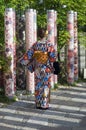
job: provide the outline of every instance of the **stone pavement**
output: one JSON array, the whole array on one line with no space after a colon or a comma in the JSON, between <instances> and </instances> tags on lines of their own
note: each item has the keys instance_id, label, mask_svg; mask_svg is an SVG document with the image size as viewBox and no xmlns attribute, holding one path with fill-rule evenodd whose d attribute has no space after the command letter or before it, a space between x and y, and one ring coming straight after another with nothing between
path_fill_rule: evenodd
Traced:
<instances>
[{"instance_id":1,"label":"stone pavement","mask_svg":"<svg viewBox=\"0 0 86 130\"><path fill-rule=\"evenodd\" d=\"M1 107L0 110L0 130L86 130L86 83L80 83L75 87L62 87L62 85L59 89L51 91L51 101L50 108L47 110L40 110L35 108L34 100L34 96L31 96L20 94L19 98L20 100L4 107Z\"/></svg>"}]
</instances>

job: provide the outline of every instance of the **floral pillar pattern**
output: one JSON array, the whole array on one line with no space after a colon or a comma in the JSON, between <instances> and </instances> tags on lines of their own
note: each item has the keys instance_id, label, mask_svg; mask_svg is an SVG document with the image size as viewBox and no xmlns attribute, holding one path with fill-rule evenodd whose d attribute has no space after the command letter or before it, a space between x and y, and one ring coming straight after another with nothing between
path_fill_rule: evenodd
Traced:
<instances>
[{"instance_id":1,"label":"floral pillar pattern","mask_svg":"<svg viewBox=\"0 0 86 130\"><path fill-rule=\"evenodd\" d=\"M33 22L34 24L33 25L34 37L34 44L37 40L37 14L35 9L34 11Z\"/></svg>"},{"instance_id":2,"label":"floral pillar pattern","mask_svg":"<svg viewBox=\"0 0 86 130\"><path fill-rule=\"evenodd\" d=\"M74 80L78 80L78 45L77 32L77 12L74 12Z\"/></svg>"},{"instance_id":3,"label":"floral pillar pattern","mask_svg":"<svg viewBox=\"0 0 86 130\"><path fill-rule=\"evenodd\" d=\"M5 11L5 52L7 63L9 66L9 70L5 73L4 77L5 79L5 95L9 97L13 97L15 95L16 87L16 50L15 35L15 10L11 8L6 8Z\"/></svg>"},{"instance_id":4,"label":"floral pillar pattern","mask_svg":"<svg viewBox=\"0 0 86 130\"><path fill-rule=\"evenodd\" d=\"M73 11L69 11L67 17L67 28L69 33L69 37L67 47L67 81L70 85L71 84L74 82L74 12Z\"/></svg>"},{"instance_id":5,"label":"floral pillar pattern","mask_svg":"<svg viewBox=\"0 0 86 130\"><path fill-rule=\"evenodd\" d=\"M48 37L48 42L53 43L51 44L55 45L55 11L53 10L48 10L47 13L47 23ZM55 78L53 74L52 73L51 80L51 85L53 89L54 87L54 80Z\"/></svg>"},{"instance_id":6,"label":"floral pillar pattern","mask_svg":"<svg viewBox=\"0 0 86 130\"><path fill-rule=\"evenodd\" d=\"M17 58L18 60L21 56L22 58L22 56L25 51L25 15L21 15L23 16L17 16L17 23L16 21L17 25L17 42L18 40L17 49ZM25 67L23 66L19 63L17 63L17 80L16 78L17 82L17 87L23 89L27 88L26 87L26 78L25 71Z\"/></svg>"},{"instance_id":7,"label":"floral pillar pattern","mask_svg":"<svg viewBox=\"0 0 86 130\"><path fill-rule=\"evenodd\" d=\"M26 32L26 50L30 49L31 47L34 43L36 39L36 36L33 34L36 33L35 28L36 28L36 24L35 17L36 19L35 15L36 17L36 11L32 9L28 9L26 12L26 30L25 28ZM27 79L26 83L27 81L26 85L27 83L27 88L26 88L30 93L34 93L35 85L34 72L32 73L28 71L27 74Z\"/></svg>"}]
</instances>

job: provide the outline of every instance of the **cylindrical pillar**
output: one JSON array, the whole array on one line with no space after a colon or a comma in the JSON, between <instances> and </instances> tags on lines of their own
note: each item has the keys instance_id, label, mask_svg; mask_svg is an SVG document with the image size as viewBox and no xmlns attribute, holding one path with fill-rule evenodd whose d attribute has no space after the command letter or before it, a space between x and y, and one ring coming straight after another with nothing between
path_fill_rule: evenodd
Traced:
<instances>
[{"instance_id":1,"label":"cylindrical pillar","mask_svg":"<svg viewBox=\"0 0 86 130\"><path fill-rule=\"evenodd\" d=\"M35 15L36 17L36 11L35 11L32 9L28 9L26 12L26 30L25 28L26 32L26 50L30 49L31 47L34 43L36 39L36 35L35 37L36 33L34 36L34 32L37 33L35 32L36 24L35 26L36 22L35 17L36 19ZM27 79L26 83L27 81L26 85L27 83L27 88L26 88L30 93L34 93L35 85L34 72L32 73L28 71L27 74Z\"/></svg>"},{"instance_id":2,"label":"cylindrical pillar","mask_svg":"<svg viewBox=\"0 0 86 130\"><path fill-rule=\"evenodd\" d=\"M67 47L67 81L70 85L71 84L74 82L74 12L73 11L69 11L67 15L67 29L69 33L69 37Z\"/></svg>"},{"instance_id":3,"label":"cylindrical pillar","mask_svg":"<svg viewBox=\"0 0 86 130\"><path fill-rule=\"evenodd\" d=\"M11 8L6 8L5 11L5 52L7 63L9 67L8 71L6 72L5 73L5 92L6 96L11 97L13 97L15 95L16 87L16 50L15 35L15 10Z\"/></svg>"},{"instance_id":4,"label":"cylindrical pillar","mask_svg":"<svg viewBox=\"0 0 86 130\"><path fill-rule=\"evenodd\" d=\"M54 35L55 37L54 32L55 34L54 27L54 17L55 19L54 15L55 17L54 13L55 14L54 10L48 10L47 13L47 23L48 37L48 41L52 43L54 46L55 40L55 38Z\"/></svg>"},{"instance_id":5,"label":"cylindrical pillar","mask_svg":"<svg viewBox=\"0 0 86 130\"><path fill-rule=\"evenodd\" d=\"M47 13L47 24L48 36L48 40L47 38L48 42L49 42L53 44L54 46L55 44L55 24L54 26L55 22L55 11L53 10L48 10ZM52 73L51 78L51 87L54 88L54 75Z\"/></svg>"},{"instance_id":6,"label":"cylindrical pillar","mask_svg":"<svg viewBox=\"0 0 86 130\"><path fill-rule=\"evenodd\" d=\"M34 10L34 15L33 20L33 24L34 36L34 40L33 38L34 42L34 44L37 40L37 14L36 10Z\"/></svg>"},{"instance_id":7,"label":"cylindrical pillar","mask_svg":"<svg viewBox=\"0 0 86 130\"><path fill-rule=\"evenodd\" d=\"M54 11L54 42L55 46L54 44L56 53L57 55L57 21L56 23L57 19L57 11ZM57 84L58 80L58 76L56 75L54 75L54 83ZM58 60L57 57L56 60Z\"/></svg>"},{"instance_id":8,"label":"cylindrical pillar","mask_svg":"<svg viewBox=\"0 0 86 130\"><path fill-rule=\"evenodd\" d=\"M17 25L16 23L17 29L17 42L18 40L17 49L17 59L21 58L23 54L25 51L25 15L19 16L18 14L17 16L17 23L16 21ZM16 78L17 82L17 87L22 89L26 89L26 78L25 71L25 67L23 66L19 63L17 63L17 80Z\"/></svg>"},{"instance_id":9,"label":"cylindrical pillar","mask_svg":"<svg viewBox=\"0 0 86 130\"><path fill-rule=\"evenodd\" d=\"M77 12L74 12L74 80L78 80L78 42L77 29Z\"/></svg>"}]
</instances>

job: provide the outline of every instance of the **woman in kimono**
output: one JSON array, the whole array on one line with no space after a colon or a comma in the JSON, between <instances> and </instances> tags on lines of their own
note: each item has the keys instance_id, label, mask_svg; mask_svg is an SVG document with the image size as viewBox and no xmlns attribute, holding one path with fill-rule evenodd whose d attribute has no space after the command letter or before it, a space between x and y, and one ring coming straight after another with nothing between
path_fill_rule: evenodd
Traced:
<instances>
[{"instance_id":1,"label":"woman in kimono","mask_svg":"<svg viewBox=\"0 0 86 130\"><path fill-rule=\"evenodd\" d=\"M54 47L51 43L47 41L45 35L46 37L45 29L41 28L43 29L40 29L38 33L38 37L41 39L35 43L23 56L20 61L22 63L20 64L26 65L29 71L31 72L35 72L35 98L36 108L45 109L49 108L50 96L51 80L51 74L54 70L53 69L53 63L56 59L55 51Z\"/></svg>"}]
</instances>

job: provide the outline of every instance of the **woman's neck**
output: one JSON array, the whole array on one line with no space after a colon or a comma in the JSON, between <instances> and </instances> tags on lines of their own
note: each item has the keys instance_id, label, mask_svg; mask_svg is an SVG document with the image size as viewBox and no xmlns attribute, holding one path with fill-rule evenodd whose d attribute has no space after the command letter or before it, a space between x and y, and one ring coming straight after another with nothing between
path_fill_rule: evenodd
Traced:
<instances>
[{"instance_id":1,"label":"woman's neck","mask_svg":"<svg viewBox=\"0 0 86 130\"><path fill-rule=\"evenodd\" d=\"M46 37L44 37L39 40L41 41L45 41L46 39Z\"/></svg>"}]
</instances>

